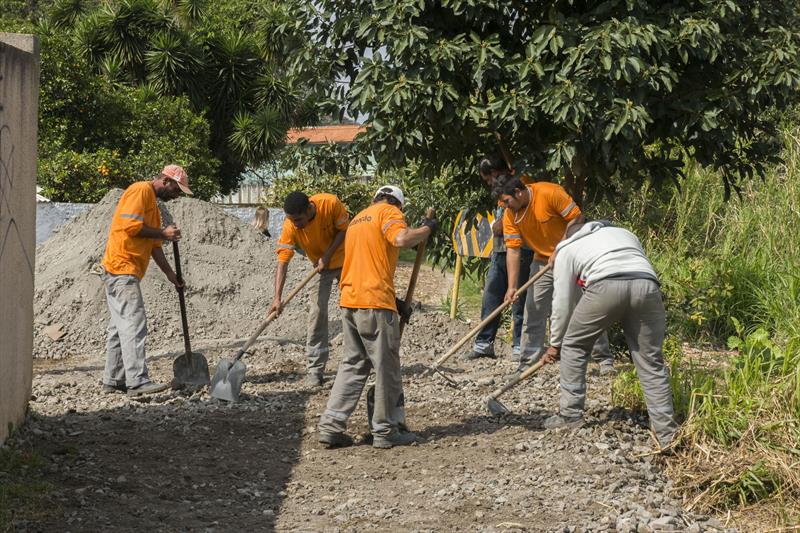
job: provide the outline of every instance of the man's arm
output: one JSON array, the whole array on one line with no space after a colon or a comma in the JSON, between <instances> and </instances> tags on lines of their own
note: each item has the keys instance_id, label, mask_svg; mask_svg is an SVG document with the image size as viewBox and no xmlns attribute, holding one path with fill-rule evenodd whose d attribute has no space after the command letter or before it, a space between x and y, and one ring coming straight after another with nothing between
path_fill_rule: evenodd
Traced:
<instances>
[{"instance_id":1,"label":"man's arm","mask_svg":"<svg viewBox=\"0 0 800 533\"><path fill-rule=\"evenodd\" d=\"M143 224L136 236L137 237L173 241L178 241L181 237L181 231L174 225L169 225L163 229L154 228Z\"/></svg>"},{"instance_id":2,"label":"man's arm","mask_svg":"<svg viewBox=\"0 0 800 533\"><path fill-rule=\"evenodd\" d=\"M181 287L184 285L179 282L175 273L167 260L161 247L154 247L151 252L151 256L157 265L171 283L177 287Z\"/></svg>"},{"instance_id":3,"label":"man's arm","mask_svg":"<svg viewBox=\"0 0 800 533\"><path fill-rule=\"evenodd\" d=\"M282 293L285 283L286 275L288 268L288 262L278 262L278 267L276 273L274 287L274 295L273 302L267 312L268 316L274 312L276 312L279 316L282 311Z\"/></svg>"},{"instance_id":4,"label":"man's arm","mask_svg":"<svg viewBox=\"0 0 800 533\"><path fill-rule=\"evenodd\" d=\"M345 229L337 232L332 240L331 244L318 261L316 267L320 270L324 270L330 262L331 258L344 241L346 234L346 227Z\"/></svg>"},{"instance_id":5,"label":"man's arm","mask_svg":"<svg viewBox=\"0 0 800 533\"><path fill-rule=\"evenodd\" d=\"M515 294L516 294L519 284L520 262L521 253L519 248L507 248L506 259L507 265L508 288L504 300L505 302L517 300Z\"/></svg>"},{"instance_id":6,"label":"man's arm","mask_svg":"<svg viewBox=\"0 0 800 533\"><path fill-rule=\"evenodd\" d=\"M415 246L426 239L431 233L431 229L427 226L423 226L415 229L410 228L406 228L400 231L395 237L393 243L397 248L410 248Z\"/></svg>"}]
</instances>

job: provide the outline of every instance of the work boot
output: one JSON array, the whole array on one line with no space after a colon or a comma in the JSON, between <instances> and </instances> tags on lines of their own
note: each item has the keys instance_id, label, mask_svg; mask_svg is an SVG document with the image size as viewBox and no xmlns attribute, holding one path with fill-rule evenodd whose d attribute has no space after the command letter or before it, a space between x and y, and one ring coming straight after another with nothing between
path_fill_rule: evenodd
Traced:
<instances>
[{"instance_id":1,"label":"work boot","mask_svg":"<svg viewBox=\"0 0 800 533\"><path fill-rule=\"evenodd\" d=\"M322 386L323 382L323 377L321 374L313 373L308 373L304 380L304 384L310 388L317 388Z\"/></svg>"},{"instance_id":2,"label":"work boot","mask_svg":"<svg viewBox=\"0 0 800 533\"><path fill-rule=\"evenodd\" d=\"M524 362L520 362L520 363L515 371L511 373L504 376L505 382L510 382L516 379L526 370L531 367L533 363Z\"/></svg>"},{"instance_id":3,"label":"work boot","mask_svg":"<svg viewBox=\"0 0 800 533\"><path fill-rule=\"evenodd\" d=\"M599 364L599 376L610 376L615 375L616 371L613 365L613 362L609 361L605 362Z\"/></svg>"},{"instance_id":4,"label":"work boot","mask_svg":"<svg viewBox=\"0 0 800 533\"><path fill-rule=\"evenodd\" d=\"M124 384L122 385L114 385L102 383L102 389L103 393L110 394L119 393L123 393L127 392L127 388Z\"/></svg>"},{"instance_id":5,"label":"work boot","mask_svg":"<svg viewBox=\"0 0 800 533\"><path fill-rule=\"evenodd\" d=\"M543 424L543 428L546 429L568 428L572 429L581 427L584 423L584 420L582 416L572 417L564 417L559 414L555 414L546 419Z\"/></svg>"},{"instance_id":6,"label":"work boot","mask_svg":"<svg viewBox=\"0 0 800 533\"><path fill-rule=\"evenodd\" d=\"M354 442L352 437L343 432L337 433L320 433L318 441L327 449L339 448L352 446Z\"/></svg>"},{"instance_id":7,"label":"work boot","mask_svg":"<svg viewBox=\"0 0 800 533\"><path fill-rule=\"evenodd\" d=\"M159 393L168 389L170 385L151 382L147 382L136 387L130 388L127 389L127 395L134 397L149 394Z\"/></svg>"},{"instance_id":8,"label":"work boot","mask_svg":"<svg viewBox=\"0 0 800 533\"><path fill-rule=\"evenodd\" d=\"M482 358L496 359L496 355L494 353L486 354L481 353L474 350L467 353L461 359L465 361L470 361Z\"/></svg>"},{"instance_id":9,"label":"work boot","mask_svg":"<svg viewBox=\"0 0 800 533\"><path fill-rule=\"evenodd\" d=\"M402 446L409 445L417 441L417 437L415 433L407 431L398 431L387 437L376 436L373 440L373 447L375 448L386 449L398 446Z\"/></svg>"}]
</instances>

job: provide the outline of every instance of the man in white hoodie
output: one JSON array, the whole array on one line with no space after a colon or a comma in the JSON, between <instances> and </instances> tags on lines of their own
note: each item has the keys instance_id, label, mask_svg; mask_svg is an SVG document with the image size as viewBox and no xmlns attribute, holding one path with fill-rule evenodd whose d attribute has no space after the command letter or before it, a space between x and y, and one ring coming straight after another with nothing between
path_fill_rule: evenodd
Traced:
<instances>
[{"instance_id":1,"label":"man in white hoodie","mask_svg":"<svg viewBox=\"0 0 800 533\"><path fill-rule=\"evenodd\" d=\"M674 413L669 375L662 356L662 346L665 333L665 313L658 279L637 237L626 229L615 227L604 221L596 221L570 227L566 239L557 245L554 267L554 287L551 320L551 346L544 356L551 361L560 360L560 413L545 420L545 428L576 427L582 424L586 390L586 371L592 348L597 338L615 322L621 322L629 349L643 390L651 423L661 446L668 446L678 428Z\"/></svg>"}]
</instances>

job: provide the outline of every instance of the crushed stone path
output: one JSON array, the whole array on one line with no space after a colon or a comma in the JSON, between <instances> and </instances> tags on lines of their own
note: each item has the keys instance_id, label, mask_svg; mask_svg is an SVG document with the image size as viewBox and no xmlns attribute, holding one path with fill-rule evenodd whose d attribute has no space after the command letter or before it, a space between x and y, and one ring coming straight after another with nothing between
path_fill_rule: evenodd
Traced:
<instances>
[{"instance_id":1,"label":"crushed stone path","mask_svg":"<svg viewBox=\"0 0 800 533\"><path fill-rule=\"evenodd\" d=\"M670 491L641 416L610 408L610 378L590 374L587 426L574 430L543 431L541 422L557 408L557 369L551 366L502 398L513 414L498 418L490 416L481 400L514 368L505 345L500 359L467 363L453 358L449 366L462 389L450 388L437 378L422 377L423 366L445 351L468 327L431 310L418 313L406 331L402 353L408 424L422 439L416 446L381 451L364 444L341 450L323 450L316 441L316 424L327 398L341 350L339 337L335 339L324 388L311 391L302 384L304 365L302 338L265 338L250 359L241 403L231 406L209 398L206 392L171 391L141 400L100 392L102 353L37 362L29 420L11 439L12 446L38 450L45 462L45 478L51 485L49 513L35 523L15 523L18 530L35 531L464 531L624 531L726 531L716 519L685 512ZM170 380L172 359L183 350L178 339L150 357L151 375L157 380ZM230 356L232 347L207 342L204 351L212 369L220 356ZM364 401L351 420L351 433L358 436L367 432Z\"/></svg>"}]
</instances>

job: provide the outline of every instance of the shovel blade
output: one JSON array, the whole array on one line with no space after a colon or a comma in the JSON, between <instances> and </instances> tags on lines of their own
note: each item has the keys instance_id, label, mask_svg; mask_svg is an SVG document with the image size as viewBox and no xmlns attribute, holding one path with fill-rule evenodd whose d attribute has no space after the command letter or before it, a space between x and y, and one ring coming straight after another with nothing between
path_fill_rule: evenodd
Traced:
<instances>
[{"instance_id":1,"label":"shovel blade","mask_svg":"<svg viewBox=\"0 0 800 533\"><path fill-rule=\"evenodd\" d=\"M174 381L179 384L186 385L206 385L210 384L208 363L205 357L200 353L187 353L183 354L174 360L173 365Z\"/></svg>"},{"instance_id":2,"label":"shovel blade","mask_svg":"<svg viewBox=\"0 0 800 533\"><path fill-rule=\"evenodd\" d=\"M490 413L494 416L499 416L510 412L500 401L492 397L487 397L486 402L486 406Z\"/></svg>"},{"instance_id":3,"label":"shovel blade","mask_svg":"<svg viewBox=\"0 0 800 533\"><path fill-rule=\"evenodd\" d=\"M230 402L237 402L239 399L241 387L245 376L246 366L241 360L222 359L218 364L210 384L209 393L211 397Z\"/></svg>"}]
</instances>

